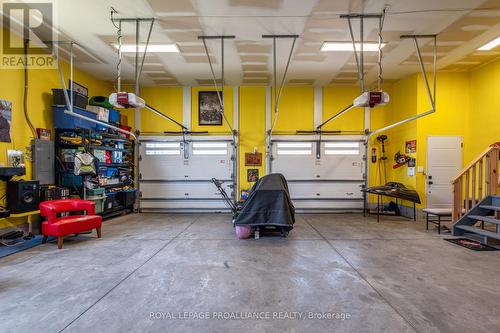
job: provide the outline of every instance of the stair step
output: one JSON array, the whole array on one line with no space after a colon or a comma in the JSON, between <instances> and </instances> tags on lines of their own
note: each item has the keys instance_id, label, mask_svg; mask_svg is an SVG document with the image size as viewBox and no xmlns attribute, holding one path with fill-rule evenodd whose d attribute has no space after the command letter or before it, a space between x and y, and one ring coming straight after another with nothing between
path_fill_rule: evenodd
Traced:
<instances>
[{"instance_id":1,"label":"stair step","mask_svg":"<svg viewBox=\"0 0 500 333\"><path fill-rule=\"evenodd\" d=\"M468 232L469 232L496 239L500 240L500 234L485 230L480 229L475 227L464 225L457 225L454 227Z\"/></svg>"},{"instance_id":2,"label":"stair step","mask_svg":"<svg viewBox=\"0 0 500 333\"><path fill-rule=\"evenodd\" d=\"M484 205L480 205L479 207L483 209L486 209L496 211L500 211L500 206Z\"/></svg>"},{"instance_id":3,"label":"stair step","mask_svg":"<svg viewBox=\"0 0 500 333\"><path fill-rule=\"evenodd\" d=\"M493 217L487 216L473 215L469 215L468 217L475 220L483 221L488 223L492 223L495 224L500 225L500 220Z\"/></svg>"}]
</instances>

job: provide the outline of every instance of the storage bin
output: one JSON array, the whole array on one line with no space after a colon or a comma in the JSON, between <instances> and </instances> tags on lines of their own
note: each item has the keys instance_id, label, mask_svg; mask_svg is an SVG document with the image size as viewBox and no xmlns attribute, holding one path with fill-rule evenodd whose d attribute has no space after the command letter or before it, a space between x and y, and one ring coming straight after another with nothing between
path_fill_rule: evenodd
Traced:
<instances>
[{"instance_id":1,"label":"storage bin","mask_svg":"<svg viewBox=\"0 0 500 333\"><path fill-rule=\"evenodd\" d=\"M109 210L119 206L119 203L117 199L117 193L114 192L110 192L106 194L106 198L104 203L104 210Z\"/></svg>"},{"instance_id":2,"label":"storage bin","mask_svg":"<svg viewBox=\"0 0 500 333\"><path fill-rule=\"evenodd\" d=\"M118 168L114 167L108 167L106 171L106 176L109 177L113 177L117 174Z\"/></svg>"},{"instance_id":3,"label":"storage bin","mask_svg":"<svg viewBox=\"0 0 500 333\"><path fill-rule=\"evenodd\" d=\"M104 195L106 189L98 187L100 188L89 189L87 190L87 194L90 196L100 196Z\"/></svg>"},{"instance_id":4,"label":"storage bin","mask_svg":"<svg viewBox=\"0 0 500 333\"><path fill-rule=\"evenodd\" d=\"M126 208L127 207L133 206L133 205L135 201L135 196L136 190L134 189L125 191L122 192L123 198L123 204Z\"/></svg>"},{"instance_id":5,"label":"storage bin","mask_svg":"<svg viewBox=\"0 0 500 333\"><path fill-rule=\"evenodd\" d=\"M82 185L82 176L80 176L74 175L72 170L62 174L61 181L61 185L64 187L68 187L72 188L76 186L77 187L81 187Z\"/></svg>"},{"instance_id":6,"label":"storage bin","mask_svg":"<svg viewBox=\"0 0 500 333\"><path fill-rule=\"evenodd\" d=\"M101 195L99 196L87 196L86 200L93 201L95 204L95 210L96 214L99 214L103 212L104 210L104 204L106 200L106 195Z\"/></svg>"},{"instance_id":7,"label":"storage bin","mask_svg":"<svg viewBox=\"0 0 500 333\"><path fill-rule=\"evenodd\" d=\"M53 99L53 106L66 106L66 102L63 89L52 89ZM81 94L75 91L73 91L73 106L85 109L88 103L88 99L87 96ZM68 96L71 100L71 94L69 90L67 90L68 94Z\"/></svg>"},{"instance_id":8,"label":"storage bin","mask_svg":"<svg viewBox=\"0 0 500 333\"><path fill-rule=\"evenodd\" d=\"M111 108L112 106L109 102L108 97L100 96L94 96L90 98L89 103L89 104L106 108L107 109Z\"/></svg>"},{"instance_id":9,"label":"storage bin","mask_svg":"<svg viewBox=\"0 0 500 333\"><path fill-rule=\"evenodd\" d=\"M120 111L113 109L109 109L109 122L116 123L120 123Z\"/></svg>"},{"instance_id":10,"label":"storage bin","mask_svg":"<svg viewBox=\"0 0 500 333\"><path fill-rule=\"evenodd\" d=\"M96 125L95 123L76 117L70 115L65 113L66 107L59 107L55 106L57 107L53 107L54 128L71 129L75 128L88 129L94 129ZM81 108L75 107L74 106L73 111L74 112L92 119L96 119L96 114Z\"/></svg>"}]
</instances>

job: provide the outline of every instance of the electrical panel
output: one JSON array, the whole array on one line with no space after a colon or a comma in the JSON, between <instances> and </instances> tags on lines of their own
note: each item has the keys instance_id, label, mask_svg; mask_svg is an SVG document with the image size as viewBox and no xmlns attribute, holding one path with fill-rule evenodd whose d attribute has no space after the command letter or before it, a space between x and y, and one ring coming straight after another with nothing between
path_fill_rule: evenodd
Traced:
<instances>
[{"instance_id":1,"label":"electrical panel","mask_svg":"<svg viewBox=\"0 0 500 333\"><path fill-rule=\"evenodd\" d=\"M55 173L54 166L55 168L54 157L54 144L52 141L36 139L32 141L32 157L33 175L33 179L38 180L41 185L55 184Z\"/></svg>"}]
</instances>

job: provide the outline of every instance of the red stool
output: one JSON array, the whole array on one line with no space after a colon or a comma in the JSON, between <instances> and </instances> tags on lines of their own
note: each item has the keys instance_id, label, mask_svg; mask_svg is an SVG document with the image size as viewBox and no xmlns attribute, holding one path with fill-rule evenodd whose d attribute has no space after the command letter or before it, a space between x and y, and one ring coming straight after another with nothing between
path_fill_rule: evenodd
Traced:
<instances>
[{"instance_id":1,"label":"red stool","mask_svg":"<svg viewBox=\"0 0 500 333\"><path fill-rule=\"evenodd\" d=\"M43 237L42 244L47 241L48 236L57 237L58 248L62 249L64 236L71 234L77 234L86 231L90 231L96 229L98 238L101 238L102 217L95 214L95 203L91 201L76 199L68 199L66 200L57 200L47 201L40 203L40 214L48 219L42 223L42 231ZM74 212L76 211L85 211L86 215L74 215L58 217L58 214L68 212Z\"/></svg>"}]
</instances>

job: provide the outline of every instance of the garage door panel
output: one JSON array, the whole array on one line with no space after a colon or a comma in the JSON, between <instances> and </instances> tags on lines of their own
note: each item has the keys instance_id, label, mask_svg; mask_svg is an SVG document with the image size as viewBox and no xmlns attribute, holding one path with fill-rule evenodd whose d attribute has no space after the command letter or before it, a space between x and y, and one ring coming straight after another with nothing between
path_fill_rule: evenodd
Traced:
<instances>
[{"instance_id":1,"label":"garage door panel","mask_svg":"<svg viewBox=\"0 0 500 333\"><path fill-rule=\"evenodd\" d=\"M322 158L321 164L320 173L321 178L326 179L360 179L360 173L362 176L363 170L363 164L359 157L344 156L346 157L340 157L332 158L326 157Z\"/></svg>"},{"instance_id":2,"label":"garage door panel","mask_svg":"<svg viewBox=\"0 0 500 333\"><path fill-rule=\"evenodd\" d=\"M322 140L320 148L321 158L317 159L316 154L318 142L313 140L309 137L295 136L293 140L281 139L273 143L272 147L273 159L271 165L272 173L282 173L289 182L290 194L295 206L299 209L316 210L320 211L341 209L346 210L357 210L363 208L363 195L360 188L364 183L364 152L361 137L341 138L336 139L330 138Z\"/></svg>"},{"instance_id":3,"label":"garage door panel","mask_svg":"<svg viewBox=\"0 0 500 333\"><path fill-rule=\"evenodd\" d=\"M141 184L141 194L143 199L150 199L154 198L161 199L172 199L191 198L200 199L205 198L216 199L220 199L220 195L214 184L207 182L192 183L180 182L163 182L165 183L157 182L146 182ZM224 183L223 186L228 194L232 194L232 183Z\"/></svg>"},{"instance_id":4,"label":"garage door panel","mask_svg":"<svg viewBox=\"0 0 500 333\"><path fill-rule=\"evenodd\" d=\"M184 142L183 137L160 137L140 138L145 141L141 145L140 183L141 199L141 209L173 210L208 210L213 209L218 211L226 208L214 184L209 181L214 177L225 182L223 186L229 195L233 195L233 146L231 137L203 137L191 137Z\"/></svg>"},{"instance_id":5,"label":"garage door panel","mask_svg":"<svg viewBox=\"0 0 500 333\"><path fill-rule=\"evenodd\" d=\"M181 170L184 166L183 160L179 157L176 161L172 156L168 159L161 158L158 156L145 158L143 155L141 163L141 178L146 180L155 179L181 179L185 178L178 174L176 174L175 170Z\"/></svg>"},{"instance_id":6,"label":"garage door panel","mask_svg":"<svg viewBox=\"0 0 500 333\"><path fill-rule=\"evenodd\" d=\"M175 211L179 210L186 211L202 210L213 211L230 211L229 209L222 200L178 200L162 201L146 200L141 202L141 209L146 210L156 210L160 211L164 210L169 211Z\"/></svg>"},{"instance_id":7,"label":"garage door panel","mask_svg":"<svg viewBox=\"0 0 500 333\"><path fill-rule=\"evenodd\" d=\"M230 179L232 174L232 164L229 155L225 156L201 157L191 156L189 160L183 165L182 169L177 171L176 178L191 179L209 179L213 178L222 179Z\"/></svg>"},{"instance_id":8,"label":"garage door panel","mask_svg":"<svg viewBox=\"0 0 500 333\"><path fill-rule=\"evenodd\" d=\"M317 211L321 212L322 211L347 211L358 210L363 209L363 200L347 200L343 201L315 200L295 200L293 203L296 210L301 211L299 210Z\"/></svg>"},{"instance_id":9,"label":"garage door panel","mask_svg":"<svg viewBox=\"0 0 500 333\"><path fill-rule=\"evenodd\" d=\"M292 199L298 199L311 198L315 197L319 199L326 198L344 199L349 198L355 198L359 199L364 197L360 189L361 189L362 182L314 182L316 183L308 182L288 182L290 193Z\"/></svg>"}]
</instances>

